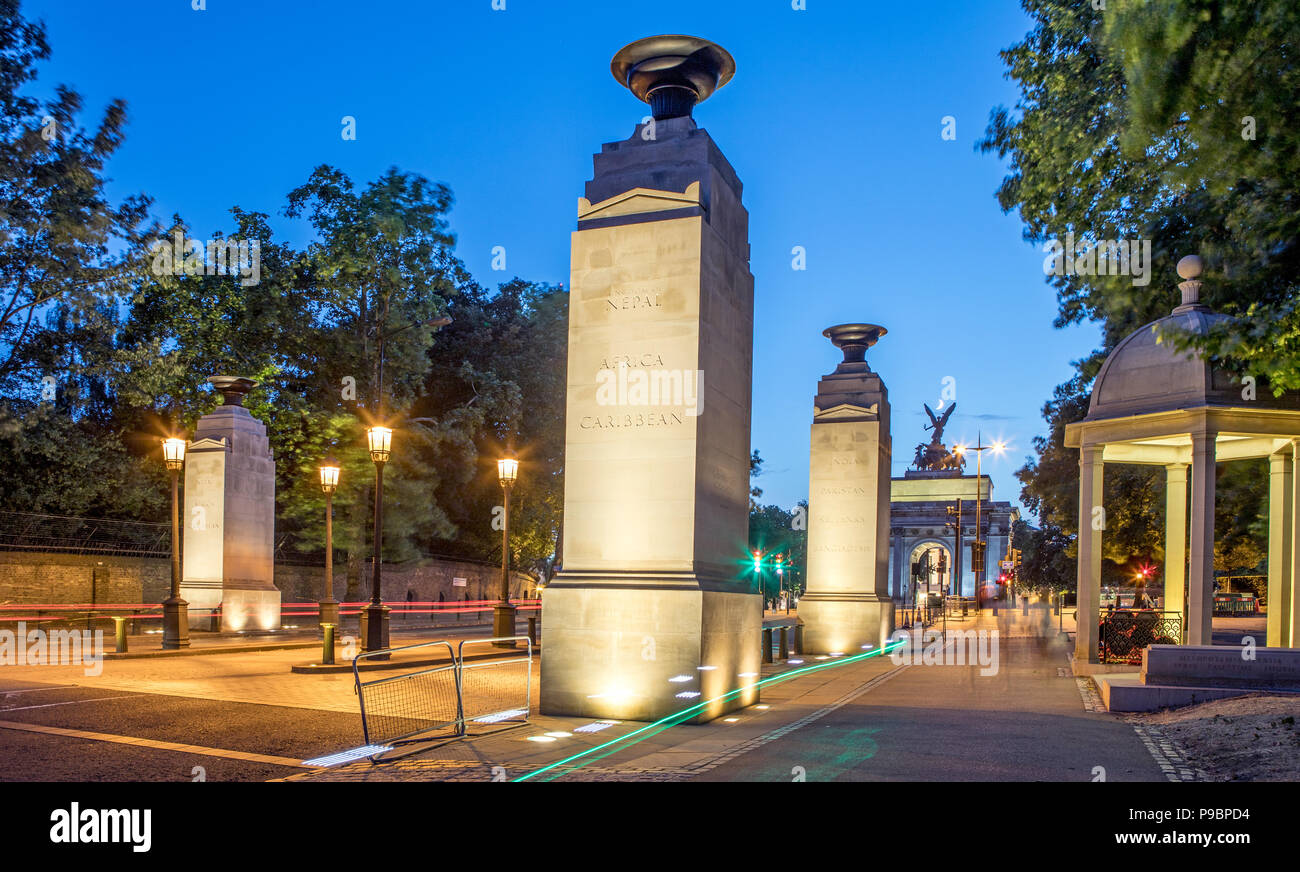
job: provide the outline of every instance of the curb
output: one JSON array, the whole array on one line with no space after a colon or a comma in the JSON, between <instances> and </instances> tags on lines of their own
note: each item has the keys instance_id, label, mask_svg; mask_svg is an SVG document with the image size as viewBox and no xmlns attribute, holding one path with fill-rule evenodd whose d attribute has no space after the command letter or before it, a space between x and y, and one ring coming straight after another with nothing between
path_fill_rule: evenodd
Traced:
<instances>
[{"instance_id":1,"label":"curb","mask_svg":"<svg viewBox=\"0 0 1300 872\"><path fill-rule=\"evenodd\" d=\"M322 640L318 638L308 640L242 644L238 645L213 645L170 650L160 650L116 652L107 651L102 655L105 660L120 660L193 656L230 653L251 653L261 651L277 651L299 649L319 648L322 644ZM400 630L429 631L437 631L461 628L470 629L486 626L491 622L483 622L478 624L442 625L423 627L396 628Z\"/></svg>"},{"instance_id":2,"label":"curb","mask_svg":"<svg viewBox=\"0 0 1300 872\"><path fill-rule=\"evenodd\" d=\"M442 664L450 666L456 661L438 657L396 661L377 661L366 664L357 664L356 671L374 671L416 667L435 666ZM290 667L290 672L297 674L327 674L354 673L353 664L349 662L328 665L298 664ZM511 656L509 649L498 649L498 651L464 656L460 662L502 659ZM514 654L527 656L527 647L514 648ZM540 644L535 644L532 649L535 657L541 650Z\"/></svg>"}]
</instances>

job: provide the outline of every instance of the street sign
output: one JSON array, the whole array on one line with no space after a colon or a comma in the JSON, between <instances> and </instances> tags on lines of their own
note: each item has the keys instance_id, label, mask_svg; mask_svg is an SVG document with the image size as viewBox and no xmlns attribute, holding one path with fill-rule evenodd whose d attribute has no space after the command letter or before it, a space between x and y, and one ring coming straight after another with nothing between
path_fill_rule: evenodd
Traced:
<instances>
[{"instance_id":1,"label":"street sign","mask_svg":"<svg viewBox=\"0 0 1300 872\"><path fill-rule=\"evenodd\" d=\"M1000 563L1002 570L1009 570L1013 569L1014 565L1013 561L1005 560Z\"/></svg>"},{"instance_id":2,"label":"street sign","mask_svg":"<svg viewBox=\"0 0 1300 872\"><path fill-rule=\"evenodd\" d=\"M453 580L453 586L460 587L467 587L467 579L462 577L454 577Z\"/></svg>"}]
</instances>

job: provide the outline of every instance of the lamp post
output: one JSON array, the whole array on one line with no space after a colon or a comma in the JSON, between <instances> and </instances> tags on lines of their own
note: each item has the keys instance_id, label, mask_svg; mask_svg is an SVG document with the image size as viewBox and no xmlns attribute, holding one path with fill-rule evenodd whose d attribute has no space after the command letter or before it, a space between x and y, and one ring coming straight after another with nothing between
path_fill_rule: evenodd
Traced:
<instances>
[{"instance_id":1,"label":"lamp post","mask_svg":"<svg viewBox=\"0 0 1300 872\"><path fill-rule=\"evenodd\" d=\"M370 651L382 650L388 647L388 631L389 609L382 603L381 558L383 507L383 469L391 454L392 431L390 427L374 426L367 429L368 449L376 470L373 559L372 594L370 602L362 611L362 626L363 650Z\"/></svg>"},{"instance_id":2,"label":"lamp post","mask_svg":"<svg viewBox=\"0 0 1300 872\"><path fill-rule=\"evenodd\" d=\"M183 468L187 444L185 439L173 437L162 440L164 459L170 474L171 490L171 588L169 598L163 601L163 639L162 646L166 651L189 647L188 604L180 595L180 583L181 579L178 480L179 472Z\"/></svg>"},{"instance_id":3,"label":"lamp post","mask_svg":"<svg viewBox=\"0 0 1300 872\"><path fill-rule=\"evenodd\" d=\"M515 626L516 608L510 601L509 554L510 495L517 479L519 461L510 453L498 460L498 478L504 493L504 509L502 547L502 564L499 601L494 610L494 626L493 635L499 640L515 635ZM496 647L511 648L515 647L514 641L498 641L493 643Z\"/></svg>"},{"instance_id":4,"label":"lamp post","mask_svg":"<svg viewBox=\"0 0 1300 872\"><path fill-rule=\"evenodd\" d=\"M973 569L977 613L982 611L982 585L985 575L985 555L987 543L983 539L983 529L981 525L982 491L982 453L989 449L999 454L1007 448L1004 442L996 441L990 445L982 445L982 434L977 436L977 444L973 446L958 445L953 448L957 454L964 454L970 450L977 453L977 487L975 529L975 538L973 558ZM1008 608L1011 604L1008 597ZM974 559L978 553L978 560Z\"/></svg>"},{"instance_id":5,"label":"lamp post","mask_svg":"<svg viewBox=\"0 0 1300 872\"><path fill-rule=\"evenodd\" d=\"M338 486L341 471L337 460L332 457L327 457L319 469L320 484L326 500L325 517L325 570L323 584L323 595L319 603L319 625L329 624L338 625L340 607L333 595L332 497Z\"/></svg>"}]
</instances>

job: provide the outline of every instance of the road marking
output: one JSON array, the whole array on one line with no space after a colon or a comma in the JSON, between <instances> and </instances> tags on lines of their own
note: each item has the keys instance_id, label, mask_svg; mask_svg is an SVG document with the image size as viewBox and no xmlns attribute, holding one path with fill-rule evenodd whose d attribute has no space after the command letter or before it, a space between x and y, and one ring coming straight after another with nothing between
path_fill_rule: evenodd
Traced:
<instances>
[{"instance_id":1,"label":"road marking","mask_svg":"<svg viewBox=\"0 0 1300 872\"><path fill-rule=\"evenodd\" d=\"M4 689L0 691L6 697L21 694L48 691L58 689L65 689L77 687L79 685L54 685L52 686L44 686L32 688L18 689Z\"/></svg>"},{"instance_id":2,"label":"road marking","mask_svg":"<svg viewBox=\"0 0 1300 872\"><path fill-rule=\"evenodd\" d=\"M44 704L16 707L6 707L0 708L0 712L11 712L74 704L116 699L127 698L128 694L108 697L75 700Z\"/></svg>"},{"instance_id":3,"label":"road marking","mask_svg":"<svg viewBox=\"0 0 1300 872\"><path fill-rule=\"evenodd\" d=\"M300 760L275 756L167 742L112 734L107 734L11 721L0 721L0 729L6 729L121 744L153 749L283 766L301 769L316 769L304 765Z\"/></svg>"}]
</instances>

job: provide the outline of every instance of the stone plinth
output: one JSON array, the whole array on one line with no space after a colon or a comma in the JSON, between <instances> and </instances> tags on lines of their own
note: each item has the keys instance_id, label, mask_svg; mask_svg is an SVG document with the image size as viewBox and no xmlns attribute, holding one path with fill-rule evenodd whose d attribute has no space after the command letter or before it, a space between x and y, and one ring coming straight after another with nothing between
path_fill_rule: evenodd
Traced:
<instances>
[{"instance_id":1,"label":"stone plinth","mask_svg":"<svg viewBox=\"0 0 1300 872\"><path fill-rule=\"evenodd\" d=\"M804 648L809 653L858 653L867 645L879 647L893 631L893 603L887 588L890 505L890 409L885 385L864 361L865 351L885 330L873 325L840 325L825 332L846 355L834 373L821 379L815 401L811 436L807 587L799 602L799 614L804 623Z\"/></svg>"},{"instance_id":2,"label":"stone plinth","mask_svg":"<svg viewBox=\"0 0 1300 872\"><path fill-rule=\"evenodd\" d=\"M212 610L221 606L221 630L279 629L281 596L273 581L275 501L274 466L264 425L241 406L229 402L200 419L186 456L183 527L184 535L181 595L189 604L189 622L192 629L210 629Z\"/></svg>"},{"instance_id":3,"label":"stone plinth","mask_svg":"<svg viewBox=\"0 0 1300 872\"><path fill-rule=\"evenodd\" d=\"M1144 650L1141 674L1142 683L1149 685L1243 688L1270 690L1300 691L1300 649L1261 647L1253 649L1253 660L1243 656L1245 649L1239 646L1199 646L1153 645Z\"/></svg>"},{"instance_id":4,"label":"stone plinth","mask_svg":"<svg viewBox=\"0 0 1300 872\"><path fill-rule=\"evenodd\" d=\"M708 135L686 116L639 126L629 140L604 145L579 207L571 254L563 569L543 593L543 633L546 655L540 681L543 713L655 720L753 683L759 670L761 601L742 574L747 551L753 288L748 262L747 221L738 178ZM755 701L752 688L709 705L701 720Z\"/></svg>"}]
</instances>

